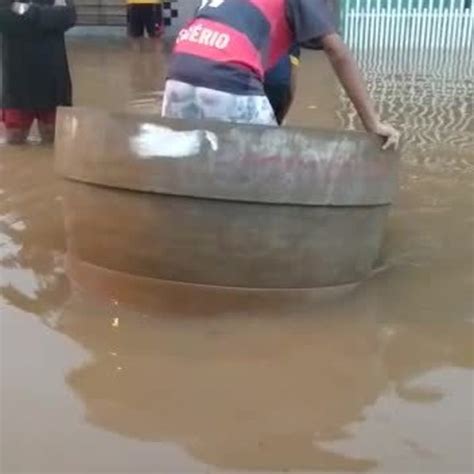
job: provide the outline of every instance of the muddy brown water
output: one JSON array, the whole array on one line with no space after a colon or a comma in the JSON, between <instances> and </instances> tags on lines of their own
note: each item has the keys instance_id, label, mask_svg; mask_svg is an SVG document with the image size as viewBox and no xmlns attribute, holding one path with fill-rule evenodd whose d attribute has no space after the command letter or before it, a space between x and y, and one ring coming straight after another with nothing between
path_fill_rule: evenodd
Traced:
<instances>
[{"instance_id":1,"label":"muddy brown water","mask_svg":"<svg viewBox=\"0 0 474 474\"><path fill-rule=\"evenodd\" d=\"M67 250L66 209L62 204L61 182L53 175L53 150L33 144L22 148L0 148L1 472L64 473L326 472L471 472L473 468L473 177L472 82L466 77L437 82L429 78L383 77L367 69L370 85L385 114L405 130L400 196L392 210L378 272L356 287L319 291L273 292L234 291L180 286L118 274L80 262ZM157 112L163 80L161 56L130 54L122 43L80 42L70 46L77 104ZM289 120L291 124L350 128L354 119L323 57L310 51L304 57L297 100Z\"/></svg>"}]
</instances>

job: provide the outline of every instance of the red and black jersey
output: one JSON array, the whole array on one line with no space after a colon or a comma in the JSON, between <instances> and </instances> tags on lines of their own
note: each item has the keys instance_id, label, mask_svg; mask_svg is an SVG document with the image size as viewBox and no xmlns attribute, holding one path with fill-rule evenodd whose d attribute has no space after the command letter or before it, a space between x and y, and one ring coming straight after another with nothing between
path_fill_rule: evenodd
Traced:
<instances>
[{"instance_id":1,"label":"red and black jersey","mask_svg":"<svg viewBox=\"0 0 474 474\"><path fill-rule=\"evenodd\" d=\"M318 38L334 31L334 22L325 0L204 0L197 14L179 33L170 63L168 78L199 86L240 94L263 94L263 80L265 71L274 66L283 55L287 54L292 44Z\"/></svg>"}]
</instances>

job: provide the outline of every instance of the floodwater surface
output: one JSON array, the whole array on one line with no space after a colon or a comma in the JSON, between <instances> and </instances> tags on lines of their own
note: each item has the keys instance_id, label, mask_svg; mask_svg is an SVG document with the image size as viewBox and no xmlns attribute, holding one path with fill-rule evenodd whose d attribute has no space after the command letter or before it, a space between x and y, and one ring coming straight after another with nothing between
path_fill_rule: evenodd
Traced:
<instances>
[{"instance_id":1,"label":"floodwater surface","mask_svg":"<svg viewBox=\"0 0 474 474\"><path fill-rule=\"evenodd\" d=\"M365 69L371 89L385 116L402 128L405 140L399 197L390 214L379 271L356 287L320 291L256 292L182 286L119 274L81 262L68 250L67 209L63 204L61 183L53 173L53 150L33 143L23 148L0 147L1 473L90 473L367 472L434 472L467 473L473 471L473 212L473 168L472 79L463 76L446 78L382 73L369 65ZM157 113L164 76L163 59L160 55L131 53L124 44L87 41L70 45L77 104ZM354 127L354 116L321 53L304 52L298 95L288 123L329 128Z\"/></svg>"}]
</instances>

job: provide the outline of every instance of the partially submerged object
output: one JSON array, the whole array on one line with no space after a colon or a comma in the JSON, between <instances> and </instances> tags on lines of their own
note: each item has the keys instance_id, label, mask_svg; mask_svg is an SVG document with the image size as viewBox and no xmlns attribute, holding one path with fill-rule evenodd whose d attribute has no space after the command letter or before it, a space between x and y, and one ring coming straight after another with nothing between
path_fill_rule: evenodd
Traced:
<instances>
[{"instance_id":1,"label":"partially submerged object","mask_svg":"<svg viewBox=\"0 0 474 474\"><path fill-rule=\"evenodd\" d=\"M56 169L66 179L64 192L69 250L83 261L113 270L141 276L198 284L254 288L307 288L351 283L362 279L370 273L378 255L389 208L397 188L398 155L394 152L381 152L377 139L361 133L324 131L295 128L275 128L218 123L171 120L127 113L114 113L84 108L60 109L57 128Z\"/></svg>"}]
</instances>

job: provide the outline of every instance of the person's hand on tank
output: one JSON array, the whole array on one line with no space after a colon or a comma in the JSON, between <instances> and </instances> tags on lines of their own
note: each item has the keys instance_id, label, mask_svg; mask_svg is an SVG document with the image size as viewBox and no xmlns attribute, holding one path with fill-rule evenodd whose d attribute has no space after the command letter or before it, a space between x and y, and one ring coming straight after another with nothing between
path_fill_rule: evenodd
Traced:
<instances>
[{"instance_id":1,"label":"person's hand on tank","mask_svg":"<svg viewBox=\"0 0 474 474\"><path fill-rule=\"evenodd\" d=\"M11 8L12 12L16 14L21 15L25 14L29 9L31 4L19 2L13 2Z\"/></svg>"},{"instance_id":2,"label":"person's hand on tank","mask_svg":"<svg viewBox=\"0 0 474 474\"><path fill-rule=\"evenodd\" d=\"M386 150L390 148L397 149L399 145L400 137L400 132L388 123L378 122L372 127L367 131L374 133L384 139L384 143L382 147L383 150Z\"/></svg>"}]
</instances>

